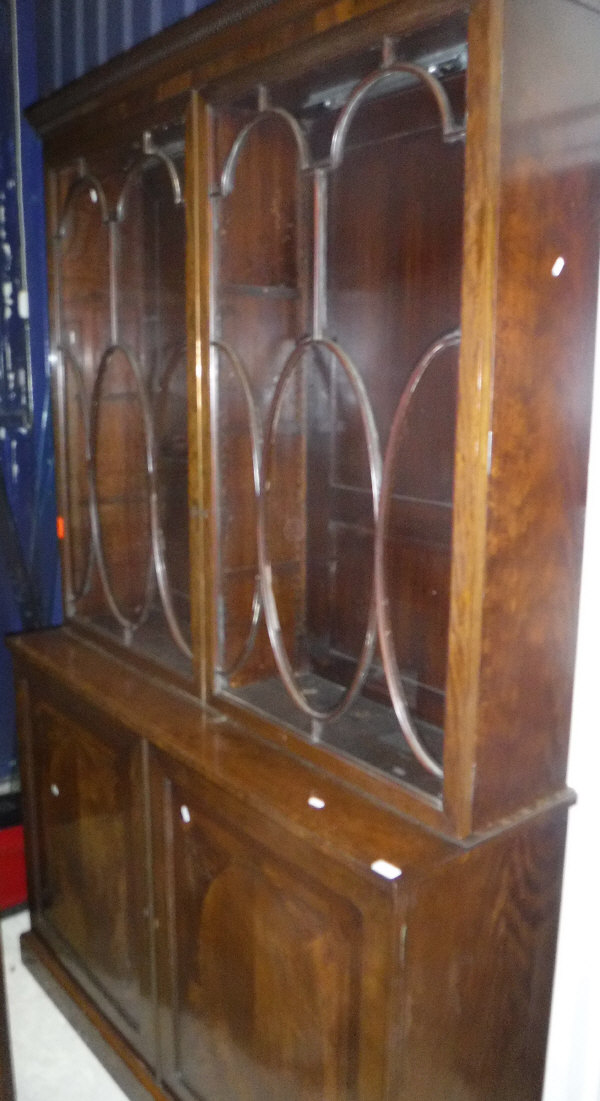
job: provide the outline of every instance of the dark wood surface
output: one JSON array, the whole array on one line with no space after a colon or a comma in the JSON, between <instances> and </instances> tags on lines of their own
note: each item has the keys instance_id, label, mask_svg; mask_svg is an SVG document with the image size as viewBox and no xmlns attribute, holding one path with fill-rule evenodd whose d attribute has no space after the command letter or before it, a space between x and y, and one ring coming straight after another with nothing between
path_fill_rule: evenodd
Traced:
<instances>
[{"instance_id":1,"label":"dark wood surface","mask_svg":"<svg viewBox=\"0 0 600 1101\"><path fill-rule=\"evenodd\" d=\"M248 69L273 54L281 55L281 70L289 74L289 53L295 56L295 71L299 69L298 51L307 43L313 55L320 46L313 41L316 35L344 25L366 14L382 11L383 26L388 16L389 0L356 0L352 3L325 3L321 0L266 0L258 5L255 1L221 0L218 9L203 11L165 31L29 108L28 116L32 124L58 156L63 158L75 136L96 145L99 137L90 131L89 114L101 103L107 130L100 140L105 147L127 125L130 118L149 108L158 122L165 102L185 102L192 87L201 88L224 73L241 72L245 81ZM408 28L466 9L462 0L402 0L402 21ZM358 22L345 37L346 44L358 42L363 29Z\"/></svg>"},{"instance_id":2,"label":"dark wood surface","mask_svg":"<svg viewBox=\"0 0 600 1101\"><path fill-rule=\"evenodd\" d=\"M588 142L585 154L577 154L568 127L557 118L562 74L547 61L558 53L562 23L557 17L554 47L549 30L534 73L525 65L526 41L534 48L536 15L516 3L504 9L484 4L473 10L469 26L470 67L467 83L468 123L465 186L465 232L462 280L462 343L457 424L445 718L443 811L446 827L462 837L564 790L566 742L574 656L574 633L582 534L579 511L584 494L588 428L581 423L581 409L589 406L598 242L586 232L596 208L597 144ZM444 600L449 585L439 546L430 551L421 533L411 558L402 542L396 543L398 641L412 641L405 660L439 691L446 658ZM342 679L350 640L355 650L364 625L369 578L369 538L363 515L352 540L344 527L340 553L327 554L330 531L322 521L315 537L324 566L314 572L319 644L331 638L337 678ZM372 278L381 244L360 204L362 218L351 229L361 244L361 269L370 293L385 284ZM247 579L224 593L235 609L233 654L243 640L255 571L250 560ZM580 40L584 58L599 29L595 17L572 11L564 20L571 45ZM288 591L292 608L281 598L284 637L297 641L302 568ZM594 105L592 68L585 63L572 93L578 104ZM425 249L410 270L415 283L425 270L431 288L441 267ZM511 117L526 91L531 115L518 130L521 152L514 155L515 127ZM572 268L556 279L550 271L568 237ZM344 236L344 286L357 267L349 230ZM252 348L257 317L246 305L246 324L234 327ZM408 799L382 781L378 794L408 808ZM344 439L345 464L362 456L354 434L351 445ZM500 67L511 66L510 93L501 98ZM294 501L291 492L283 508L272 509L284 528ZM280 734L255 716L247 717L253 728L276 738ZM444 706L443 694L426 714L438 721ZM327 767L348 776L348 762L327 760ZM332 610L331 574L343 599ZM258 348L274 322L264 313ZM503 762L515 754L521 763L507 776ZM281 79L279 65L265 66L264 78ZM319 750L298 745L298 752L318 758ZM533 211L541 205L548 214L536 220ZM244 534L239 542L247 554L250 541ZM412 308L410 322L419 322L418 309ZM215 618L208 604L208 633ZM217 110L225 92L217 86ZM318 469L313 483L326 484ZM244 523L251 510L238 508ZM590 137L582 121L582 140ZM214 524L206 539L216 539ZM205 501L216 510L220 501ZM598 121L587 123L597 133Z\"/></svg>"},{"instance_id":3,"label":"dark wood surface","mask_svg":"<svg viewBox=\"0 0 600 1101\"><path fill-rule=\"evenodd\" d=\"M538 13L516 1L501 11L495 2L476 4L468 19L469 63L465 92L461 77L447 83L456 116L461 118L466 94L467 146L440 144L434 107L414 88L368 107L354 130L346 168L331 184L329 319L335 337L360 363L384 443L393 404L417 352L463 317L457 400L452 363L432 372L411 412L400 453L386 555L393 636L415 721L427 724L446 771L442 789L412 770L397 784L384 752L344 741L337 735L310 743L299 723L295 752L395 806L462 838L564 793L588 439L597 243L588 230L598 197L593 57L597 18L581 7L561 5L539 52L535 48ZM310 197L298 178L295 150L280 121L256 129L238 166L236 189L222 203L212 248L209 206L228 146L246 118L262 82L288 110L299 110L331 64L336 80L365 74L382 30L407 43L408 57L431 43L459 42L467 21L450 2L321 6L307 0L293 11L286 1L217 31L205 12L175 64L171 39L122 63L122 83L98 103L86 99L85 84L56 95L32 116L47 119L46 155L60 174L75 150L85 154L114 206L130 149L147 125L159 136L183 116L182 83L202 89L189 114L187 168L190 557L183 499L184 447L162 494L168 570L187 599L188 561L197 687L209 699L244 646L256 581L255 520L248 431L238 384L221 352L219 414L211 420L210 336L226 339L246 360L262 417L275 377L265 367L309 324ZM366 624L372 571L372 519L360 423L349 386L338 381L334 386L339 425L332 438L316 425L296 437L281 418L272 454L268 542L284 643L297 669L344 684L352 677ZM98 404L98 500L109 577L119 606L134 617L142 602L150 535L140 402L132 372L110 363ZM250 660L214 704L264 737L288 744L282 712L271 716L257 686L276 672L263 625ZM80 549L65 548L66 574L83 576L89 540L81 482L81 423L71 394L71 428L57 427L70 444L59 468L68 529ZM153 608L127 649L184 673L160 613ZM142 267L129 264L120 311L130 338L144 315ZM123 633L97 610L98 583L82 599L100 632ZM366 695L384 706L388 699L377 651ZM119 143L89 120L117 111L126 126ZM85 278L70 280L91 325L86 281L104 269L94 262ZM324 152L332 124L319 121L309 129L315 151ZM562 39L582 62L552 66ZM142 223L130 226L131 257L143 250ZM165 264L164 299L175 299L174 264ZM296 407L288 396L286 415L300 423L303 398L298 387ZM165 326L183 329L182 296ZM100 349L93 333L80 357L94 361ZM286 288L286 295L247 293L251 288ZM568 261L560 278L550 272L562 252ZM254 706L232 697L249 684ZM525 61L527 41L537 59L535 72ZM390 119L403 141L390 140ZM502 761L519 760L507 776Z\"/></svg>"},{"instance_id":4,"label":"dark wood surface","mask_svg":"<svg viewBox=\"0 0 600 1101\"><path fill-rule=\"evenodd\" d=\"M148 874L145 845L141 745L115 729L107 730L105 722L86 712L85 726L57 701L37 698L31 701L32 756L35 761L34 785L38 827L37 882L32 917L33 926L42 926L46 940L81 985L88 988L104 1013L118 1026L150 1064L154 1060L155 1045L152 1008L152 970L149 954L150 933L146 903Z\"/></svg>"},{"instance_id":5,"label":"dark wood surface","mask_svg":"<svg viewBox=\"0 0 600 1101\"><path fill-rule=\"evenodd\" d=\"M156 809L155 850L159 882L170 886L156 893L158 924L171 935L160 942L160 999L167 1006L163 1071L166 1087L183 1100L205 1094L216 1101L239 1096L257 1101L267 1096L276 1100L383 1096L382 1011L387 999L384 980L371 1002L360 978L363 968L382 977L393 934L385 918L385 901L343 873L335 860L315 860L313 851L280 834L276 828L164 759L157 759L153 802Z\"/></svg>"},{"instance_id":6,"label":"dark wood surface","mask_svg":"<svg viewBox=\"0 0 600 1101\"><path fill-rule=\"evenodd\" d=\"M410 1013L403 1047L401 1083L407 1097L427 1101L468 1101L473 1095L495 1101L531 1101L542 1096L545 1057L560 895L566 816L560 813L546 816L471 852L467 858L437 871L417 894L407 914L406 965L404 977L409 995Z\"/></svg>"},{"instance_id":7,"label":"dark wood surface","mask_svg":"<svg viewBox=\"0 0 600 1101\"><path fill-rule=\"evenodd\" d=\"M447 805L461 832L482 826L564 784L571 701L587 463L590 402L598 270L597 244L584 228L597 213L599 173L597 143L588 143L588 128L597 129L594 63L598 18L590 13L553 2L550 25L538 4L509 6L500 25L495 5L482 6L471 22L476 35L471 51L474 109L469 112L465 278L463 297L463 356L459 398L446 771ZM539 19L545 30L530 67L524 64L525 42L533 43ZM502 89L499 97L498 35L504 42ZM559 256L565 259L564 271L556 278L551 270ZM577 44L571 62L565 64L567 43ZM489 78L481 83L479 66L484 66ZM561 55L561 65L548 63Z\"/></svg>"},{"instance_id":8,"label":"dark wood surface","mask_svg":"<svg viewBox=\"0 0 600 1101\"><path fill-rule=\"evenodd\" d=\"M184 688L152 614L133 646L102 620L99 577L82 593L90 534L82 394L71 377L57 415L60 497L66 519L67 614L80 602L78 623L11 642L17 673L33 931L26 943L35 967L120 1058L131 1094L198 1101L540 1101L569 794L565 777L583 524L597 279L600 123L597 88L600 18L584 5L557 0L284 0L245 7L224 1L37 106L29 114L44 136L52 235L79 157L84 157L114 217L107 228L96 183L81 189L71 212L83 231L51 245L55 343L69 334L89 392L106 342L121 330L147 371L166 356L151 327L159 314L169 345L187 346L187 414L183 370L174 367L157 408L158 508L164 521L166 570L188 600L193 654ZM367 103L352 124L344 173L336 168L330 186L328 313L331 334L360 365L384 445L401 387L428 342L461 323L462 345L419 388L400 446L385 556L395 643L415 719L427 727L445 767L442 782L413 767L395 779L374 719L389 702L376 651L357 736L312 729L281 707L266 630L261 626L251 662L229 674L245 638L257 567L254 491L246 404L224 350L211 360L210 340L227 340L245 358L263 432L276 376L294 341L312 329L312 187L282 116L261 119L244 149L232 194L216 198L227 150L265 97L301 118L313 154L325 157L337 109L315 105L315 93L341 95L380 63L383 37L408 59L469 41L468 73L442 77L458 119L467 114L466 144L442 144L433 100L414 84ZM267 528L283 643L313 692L353 676L368 613L374 524L364 444L355 395L321 357L309 355L286 392L272 447ZM140 384L122 352L112 354L96 396L92 440L109 445L97 459L97 493L109 575L122 606L134 615L142 600L149 524ZM146 130L179 158L185 126L185 207L168 213L163 187L134 188L126 220L114 220L118 198ZM372 868L381 857L402 872L389 882ZM124 245L107 275L107 236Z\"/></svg>"},{"instance_id":9,"label":"dark wood surface","mask_svg":"<svg viewBox=\"0 0 600 1101\"><path fill-rule=\"evenodd\" d=\"M406 877L453 850L450 842L368 798L363 801L364 815L356 815L358 793L350 786L300 760L286 748L269 745L211 709L200 709L192 696L154 681L91 643L86 644L68 629L61 628L20 637L11 642L16 666L22 729L30 729L32 708L52 699L56 708L84 724L90 712L98 718L99 733L113 728L130 733L132 753L137 740L143 737L174 760L207 776L223 790L241 796L244 802L276 821L285 821L290 832L310 837L312 845L336 853L339 860L367 873L373 860L382 856L403 868ZM319 816L307 802L314 793L323 798L331 813ZM27 773L37 768L26 741L24 761L31 761ZM37 815L34 790L27 806Z\"/></svg>"},{"instance_id":10,"label":"dark wood surface","mask_svg":"<svg viewBox=\"0 0 600 1101\"><path fill-rule=\"evenodd\" d=\"M584 227L597 216L600 193L600 160L597 146L588 147L587 111L598 100L595 67L598 15L567 7L564 25L553 21L564 15L562 3L517 5L505 30L503 128L497 296L492 459L488 498L486 590L483 603L482 658L473 819L476 828L564 783L569 734L587 471L598 274L597 244ZM527 107L523 99L523 42L531 37L543 13L544 33L528 76ZM574 84L562 65L550 70L546 63L571 35L577 44L577 63L573 57ZM551 271L560 257L566 266L557 277ZM510 759L510 779L501 765Z\"/></svg>"},{"instance_id":11,"label":"dark wood surface","mask_svg":"<svg viewBox=\"0 0 600 1101\"><path fill-rule=\"evenodd\" d=\"M56 981L124 1061L144 1089L189 1101L201 1095L220 1101L269 1097L350 1101L433 1101L440 1096L459 1101L479 1095L487 1101L531 1101L540 1095L558 917L566 808L548 812L468 848L443 842L397 817L395 823L356 795L316 782L301 795L301 766L290 758L288 789L273 746L251 761L243 739L237 768L245 767L244 783L224 784L238 754L217 729L204 734L203 757L178 761L164 747L151 749L149 774L143 769L137 796L148 804L141 837L129 830L129 852L116 861L103 881L134 877L140 862L151 861L133 914L119 903L106 915L101 905L82 911L87 895L44 870L68 867L84 883L101 865L92 857L88 868L73 863L71 842L40 823L35 836L29 831L29 864L40 866L41 893L32 895L33 929L26 948L60 1002ZM50 681L20 655L19 666L32 714L51 708L67 742L76 717L80 722L76 755L83 754L100 720L104 746L128 743L113 718ZM143 980L144 1000L158 1033L150 1043L114 1009L120 959L114 921L145 943L137 913L152 927L143 953L157 977ZM71 799L71 832L91 835L100 824L90 807ZM396 862L402 873L390 882L371 870L374 852ZM271 783L272 797L248 798L260 792L261 775ZM309 806L307 791L323 799L323 808ZM29 822L31 774L24 774ZM22 726L24 762L31 734ZM68 904L57 936L61 899ZM120 784L108 782L112 801Z\"/></svg>"}]
</instances>

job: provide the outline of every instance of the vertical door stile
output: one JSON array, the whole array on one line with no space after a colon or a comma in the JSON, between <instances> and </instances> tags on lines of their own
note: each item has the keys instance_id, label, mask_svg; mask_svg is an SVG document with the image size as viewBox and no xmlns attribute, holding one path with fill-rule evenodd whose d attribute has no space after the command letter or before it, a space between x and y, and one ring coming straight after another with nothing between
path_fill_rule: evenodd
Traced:
<instances>
[{"instance_id":1,"label":"vertical door stile","mask_svg":"<svg viewBox=\"0 0 600 1101\"><path fill-rule=\"evenodd\" d=\"M188 389L190 470L189 475L191 547L191 614L195 677L200 698L205 700L212 694L213 641L211 632L213 576L212 549L214 543L211 474L210 425L210 219L208 189L209 158L209 113L207 105L197 93L192 93L188 109L186 135L186 189L187 267Z\"/></svg>"},{"instance_id":2,"label":"vertical door stile","mask_svg":"<svg viewBox=\"0 0 600 1101\"><path fill-rule=\"evenodd\" d=\"M488 434L491 421L495 332L495 293L499 223L499 176L503 14L504 0L491 0L472 11L469 26L469 68L467 82L467 115L461 328L463 335L460 351L456 440L446 719L444 807L451 829L464 838L471 832L471 807L476 747L486 535Z\"/></svg>"}]
</instances>

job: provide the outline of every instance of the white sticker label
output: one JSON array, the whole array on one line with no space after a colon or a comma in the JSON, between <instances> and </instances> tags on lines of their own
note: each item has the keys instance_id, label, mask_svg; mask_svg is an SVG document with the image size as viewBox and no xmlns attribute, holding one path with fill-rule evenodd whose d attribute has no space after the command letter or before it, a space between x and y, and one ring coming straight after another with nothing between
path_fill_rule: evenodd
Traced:
<instances>
[{"instance_id":1,"label":"white sticker label","mask_svg":"<svg viewBox=\"0 0 600 1101\"><path fill-rule=\"evenodd\" d=\"M17 298L17 309L19 317L23 320L29 320L29 296L27 290L19 290Z\"/></svg>"},{"instance_id":2,"label":"white sticker label","mask_svg":"<svg viewBox=\"0 0 600 1101\"><path fill-rule=\"evenodd\" d=\"M371 870L377 874L389 880L394 880L402 875L402 870L384 859L378 859L371 864Z\"/></svg>"}]
</instances>

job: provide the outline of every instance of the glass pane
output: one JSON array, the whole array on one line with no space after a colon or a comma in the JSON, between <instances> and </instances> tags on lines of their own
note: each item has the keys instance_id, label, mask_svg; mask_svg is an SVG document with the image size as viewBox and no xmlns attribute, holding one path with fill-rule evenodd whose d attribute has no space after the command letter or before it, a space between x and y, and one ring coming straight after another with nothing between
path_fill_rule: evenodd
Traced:
<instances>
[{"instance_id":1,"label":"glass pane","mask_svg":"<svg viewBox=\"0 0 600 1101\"><path fill-rule=\"evenodd\" d=\"M116 239L116 291L117 329L119 342L134 356L142 378L152 432L154 471L151 488L156 493L155 554L158 558L156 590L145 635L140 636L140 643L169 661L175 657L172 647L188 647L190 625L187 414L187 376L185 298L185 207L178 199L178 181L183 182L183 165L180 147L168 149L169 162L149 154L131 170L121 197L121 214ZM155 638L150 638L149 627L153 627Z\"/></svg>"},{"instance_id":2,"label":"glass pane","mask_svg":"<svg viewBox=\"0 0 600 1101\"><path fill-rule=\"evenodd\" d=\"M147 446L141 386L130 360L121 349L117 348L103 359L94 390L92 430L99 543L109 609L115 618L119 614L124 622L120 624L133 631L141 621L147 618L147 608L152 596L152 560L149 493L146 450Z\"/></svg>"},{"instance_id":3,"label":"glass pane","mask_svg":"<svg viewBox=\"0 0 600 1101\"><path fill-rule=\"evenodd\" d=\"M91 396L97 367L110 340L110 244L105 195L94 178L68 171L60 179L61 217L56 238L58 293L60 324L58 339L61 354L64 413L64 456L66 472L66 538L65 573L68 612L86 616L102 610L104 601L93 549L91 520L90 471L90 418Z\"/></svg>"},{"instance_id":4,"label":"glass pane","mask_svg":"<svg viewBox=\"0 0 600 1101\"><path fill-rule=\"evenodd\" d=\"M212 388L214 461L219 545L216 597L220 653L216 688L251 709L430 793L439 794L443 747L462 248L466 42L464 21L460 17L396 45L396 63L386 54L387 73L381 69L382 44L287 83L254 90L214 115L213 248L216 261Z\"/></svg>"},{"instance_id":5,"label":"glass pane","mask_svg":"<svg viewBox=\"0 0 600 1101\"><path fill-rule=\"evenodd\" d=\"M218 614L224 628L219 634L219 668L234 683L245 683L276 671L263 620L257 632L253 632L253 613L257 591L257 516L253 462L259 463L259 440L252 438L253 419L261 433L275 383L302 323L305 307L299 269L302 259L298 205L298 150L287 124L275 115L252 129L235 168L235 185L229 198L223 202L219 232L221 255L213 361L215 439L220 501L218 552L221 583ZM301 480L298 471L304 444L297 428L302 390L294 380L285 397L277 463L287 462L294 490L290 496L289 483L274 477L273 493L279 485L278 506L287 513L279 516L277 540L270 545L273 579L287 605L282 613L288 645L301 635L299 589L304 540L298 515L301 504ZM224 116L222 125L232 137L231 120Z\"/></svg>"},{"instance_id":6,"label":"glass pane","mask_svg":"<svg viewBox=\"0 0 600 1101\"><path fill-rule=\"evenodd\" d=\"M183 147L179 136L164 132L159 150L146 135L137 149L61 176L59 185L65 211L57 241L59 256L60 343L62 355L68 547L66 556L70 563L71 611L134 649L184 673L190 668L189 547L187 453L187 374L185 301L185 214L183 200Z\"/></svg>"},{"instance_id":7,"label":"glass pane","mask_svg":"<svg viewBox=\"0 0 600 1101\"><path fill-rule=\"evenodd\" d=\"M67 492L68 496L67 521L70 552L70 577L72 598L76 607L82 608L92 603L90 594L94 567L91 527L89 476L89 464L90 448L88 412L89 406L86 391L85 380L78 361L67 353L64 357L65 370L64 386L68 428L66 439Z\"/></svg>"}]
</instances>

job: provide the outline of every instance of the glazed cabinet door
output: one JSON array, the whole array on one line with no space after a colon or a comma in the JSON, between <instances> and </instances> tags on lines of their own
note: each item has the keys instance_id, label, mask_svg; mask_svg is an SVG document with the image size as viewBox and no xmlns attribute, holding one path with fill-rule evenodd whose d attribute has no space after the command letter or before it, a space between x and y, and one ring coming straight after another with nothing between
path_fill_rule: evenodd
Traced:
<instances>
[{"instance_id":1,"label":"glazed cabinet door","mask_svg":"<svg viewBox=\"0 0 600 1101\"><path fill-rule=\"evenodd\" d=\"M142 129L115 147L80 154L48 172L53 297L52 330L60 507L64 516L62 554L66 616L97 635L188 679L190 674L190 615L185 288L184 142L180 120L151 130Z\"/></svg>"},{"instance_id":2,"label":"glazed cabinet door","mask_svg":"<svg viewBox=\"0 0 600 1101\"><path fill-rule=\"evenodd\" d=\"M154 848L158 874L159 972L164 1085L181 1101L363 1101L380 1101L391 1096L385 1055L391 1020L397 1028L397 1014L385 1015L391 999L393 923L385 893L357 883L332 860L326 860L249 811L240 803L162 758L157 758L152 780L156 827Z\"/></svg>"},{"instance_id":3,"label":"glazed cabinet door","mask_svg":"<svg viewBox=\"0 0 600 1101\"><path fill-rule=\"evenodd\" d=\"M233 700L249 723L267 717L306 741L328 745L328 767L347 770L349 761L361 762L395 795L397 784L410 785L430 798L441 798L448 633L464 183L464 116L468 49L465 19L458 16L398 40L375 34L367 49L329 55L327 64L282 80L265 69L259 82L229 101L212 103L206 126L211 157L209 224L212 235L211 413L214 522L218 547L214 563L214 687L221 707ZM353 770L361 785L366 771Z\"/></svg>"},{"instance_id":4,"label":"glazed cabinet door","mask_svg":"<svg viewBox=\"0 0 600 1101\"><path fill-rule=\"evenodd\" d=\"M148 936L141 743L113 726L90 708L75 704L45 693L33 697L31 709L31 733L34 789L38 817L34 859L36 868L32 918L34 927L59 958L62 964L141 1056L151 1063L154 1055L151 969Z\"/></svg>"}]
</instances>

